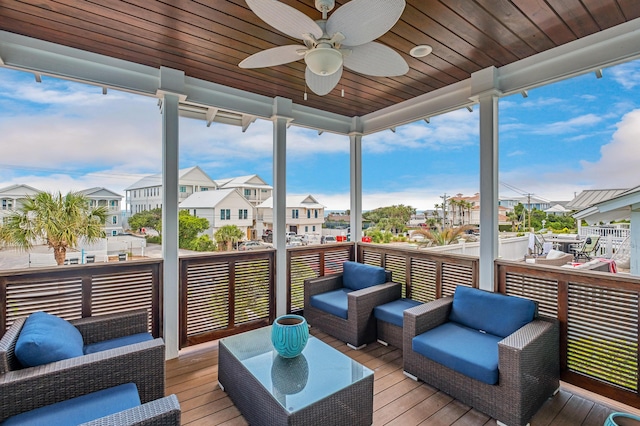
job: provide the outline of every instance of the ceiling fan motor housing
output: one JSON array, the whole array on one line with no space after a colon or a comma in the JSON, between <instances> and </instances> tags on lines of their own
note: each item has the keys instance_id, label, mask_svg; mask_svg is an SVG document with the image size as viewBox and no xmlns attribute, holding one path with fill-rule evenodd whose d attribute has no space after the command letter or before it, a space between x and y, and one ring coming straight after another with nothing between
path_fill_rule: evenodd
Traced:
<instances>
[{"instance_id":1,"label":"ceiling fan motor housing","mask_svg":"<svg viewBox=\"0 0 640 426\"><path fill-rule=\"evenodd\" d=\"M328 12L332 10L335 6L335 0L315 0L315 8L321 12Z\"/></svg>"}]
</instances>

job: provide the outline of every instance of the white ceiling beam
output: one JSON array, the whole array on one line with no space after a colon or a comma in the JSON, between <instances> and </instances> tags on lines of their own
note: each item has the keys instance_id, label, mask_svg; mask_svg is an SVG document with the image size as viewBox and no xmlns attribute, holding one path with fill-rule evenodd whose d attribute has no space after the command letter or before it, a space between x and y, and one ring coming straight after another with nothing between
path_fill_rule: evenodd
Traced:
<instances>
[{"instance_id":1,"label":"white ceiling beam","mask_svg":"<svg viewBox=\"0 0 640 426\"><path fill-rule=\"evenodd\" d=\"M218 112L218 109L216 108L208 108L206 112L206 123L207 127L211 127L210 126L213 122Z\"/></svg>"},{"instance_id":2,"label":"white ceiling beam","mask_svg":"<svg viewBox=\"0 0 640 426\"><path fill-rule=\"evenodd\" d=\"M247 115L243 115L241 120L242 124L242 132L244 133L252 123L256 121L257 118L253 116Z\"/></svg>"}]
</instances>

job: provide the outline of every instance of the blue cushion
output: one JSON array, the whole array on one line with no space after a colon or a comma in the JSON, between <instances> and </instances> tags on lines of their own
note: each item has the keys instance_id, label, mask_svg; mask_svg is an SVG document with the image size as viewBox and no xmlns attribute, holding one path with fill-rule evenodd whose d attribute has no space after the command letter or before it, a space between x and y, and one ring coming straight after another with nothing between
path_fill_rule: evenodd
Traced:
<instances>
[{"instance_id":1,"label":"blue cushion","mask_svg":"<svg viewBox=\"0 0 640 426\"><path fill-rule=\"evenodd\" d=\"M15 353L17 358L24 367L32 367L83 355L83 338L79 331L67 321L56 316L40 311L30 315L25 322L16 342Z\"/></svg>"},{"instance_id":2,"label":"blue cushion","mask_svg":"<svg viewBox=\"0 0 640 426\"><path fill-rule=\"evenodd\" d=\"M344 319L348 319L348 298L347 294L354 290L344 289L340 289L331 291L312 296L311 295L310 302L311 306Z\"/></svg>"},{"instance_id":3,"label":"blue cushion","mask_svg":"<svg viewBox=\"0 0 640 426\"><path fill-rule=\"evenodd\" d=\"M386 283L386 273L384 268L351 261L347 261L343 263L343 287L353 290L360 290L375 285Z\"/></svg>"},{"instance_id":4,"label":"blue cushion","mask_svg":"<svg viewBox=\"0 0 640 426\"><path fill-rule=\"evenodd\" d=\"M498 336L505 337L511 334L534 319L536 307L534 301L518 297L505 295L462 286L458 286L455 291L449 320L477 330L482 330Z\"/></svg>"},{"instance_id":5,"label":"blue cushion","mask_svg":"<svg viewBox=\"0 0 640 426\"><path fill-rule=\"evenodd\" d=\"M403 316L404 310L420 305L422 303L411 299L402 298L378 306L374 308L374 315L376 319L390 323L399 327L403 327Z\"/></svg>"},{"instance_id":6,"label":"blue cushion","mask_svg":"<svg viewBox=\"0 0 640 426\"><path fill-rule=\"evenodd\" d=\"M499 376L498 367L498 342L503 338L482 332L450 322L444 324L417 336L412 341L413 350L430 359L469 377L491 385L496 384Z\"/></svg>"},{"instance_id":7,"label":"blue cushion","mask_svg":"<svg viewBox=\"0 0 640 426\"><path fill-rule=\"evenodd\" d=\"M153 340L152 334L146 333L139 333L135 334L126 336L108 340L94 343L93 344L85 345L84 350L84 354L89 354L102 351L129 345L143 342Z\"/></svg>"},{"instance_id":8,"label":"blue cushion","mask_svg":"<svg viewBox=\"0 0 640 426\"><path fill-rule=\"evenodd\" d=\"M10 417L2 425L40 426L44 425L51 426L61 426L76 425L126 410L141 405L136 385L132 383L125 384L106 389L39 408Z\"/></svg>"}]
</instances>

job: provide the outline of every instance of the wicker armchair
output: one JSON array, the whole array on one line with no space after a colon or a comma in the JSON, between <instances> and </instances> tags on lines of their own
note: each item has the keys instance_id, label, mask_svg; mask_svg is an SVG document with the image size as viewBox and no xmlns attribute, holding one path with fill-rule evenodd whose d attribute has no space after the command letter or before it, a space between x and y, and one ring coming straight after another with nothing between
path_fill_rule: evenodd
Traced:
<instances>
[{"instance_id":1,"label":"wicker armchair","mask_svg":"<svg viewBox=\"0 0 640 426\"><path fill-rule=\"evenodd\" d=\"M312 296L336 290L343 289L343 273L329 275L305 280L304 285L304 316L309 324L345 342L354 349L359 349L376 340L377 336L376 320L373 315L373 309L378 305L400 298L401 294L401 284L391 282L391 273L386 271L386 283L376 285L347 293L348 309L347 320L312 306L311 301Z\"/></svg>"},{"instance_id":2,"label":"wicker armchair","mask_svg":"<svg viewBox=\"0 0 640 426\"><path fill-rule=\"evenodd\" d=\"M165 381L165 346L161 338L55 362L35 367L22 368L14 354L15 345L26 318L22 318L15 321L0 340L0 422L13 415L37 408L45 402L50 404L118 385L131 382L136 384L142 404L163 398ZM148 318L146 309L130 312L91 317L70 321L81 333L86 344L133 334L146 332Z\"/></svg>"},{"instance_id":3,"label":"wicker armchair","mask_svg":"<svg viewBox=\"0 0 640 426\"><path fill-rule=\"evenodd\" d=\"M453 299L447 297L404 311L403 356L405 374L411 377L420 379L465 403L491 416L503 424L514 426L526 425L544 402L559 389L559 332L557 320L538 317L498 343L498 383L493 385L482 382L438 363L413 350L412 344L413 338L448 321Z\"/></svg>"}]
</instances>

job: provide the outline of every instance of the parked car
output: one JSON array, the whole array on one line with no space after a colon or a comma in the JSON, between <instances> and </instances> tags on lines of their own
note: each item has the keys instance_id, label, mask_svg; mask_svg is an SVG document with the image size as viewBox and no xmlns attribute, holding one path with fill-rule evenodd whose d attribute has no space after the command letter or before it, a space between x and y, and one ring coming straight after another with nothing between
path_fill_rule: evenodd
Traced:
<instances>
[{"instance_id":1,"label":"parked car","mask_svg":"<svg viewBox=\"0 0 640 426\"><path fill-rule=\"evenodd\" d=\"M256 241L252 240L253 241L247 241L243 242L238 246L238 250L241 251L257 250L269 248L270 247L264 244L264 243L260 241Z\"/></svg>"},{"instance_id":2,"label":"parked car","mask_svg":"<svg viewBox=\"0 0 640 426\"><path fill-rule=\"evenodd\" d=\"M323 236L324 240L323 244L337 243L337 241L335 237L330 235L326 236Z\"/></svg>"},{"instance_id":3,"label":"parked car","mask_svg":"<svg viewBox=\"0 0 640 426\"><path fill-rule=\"evenodd\" d=\"M293 247L306 245L301 237L297 236L292 236L294 237L290 237L289 241L287 243L287 247Z\"/></svg>"}]
</instances>

